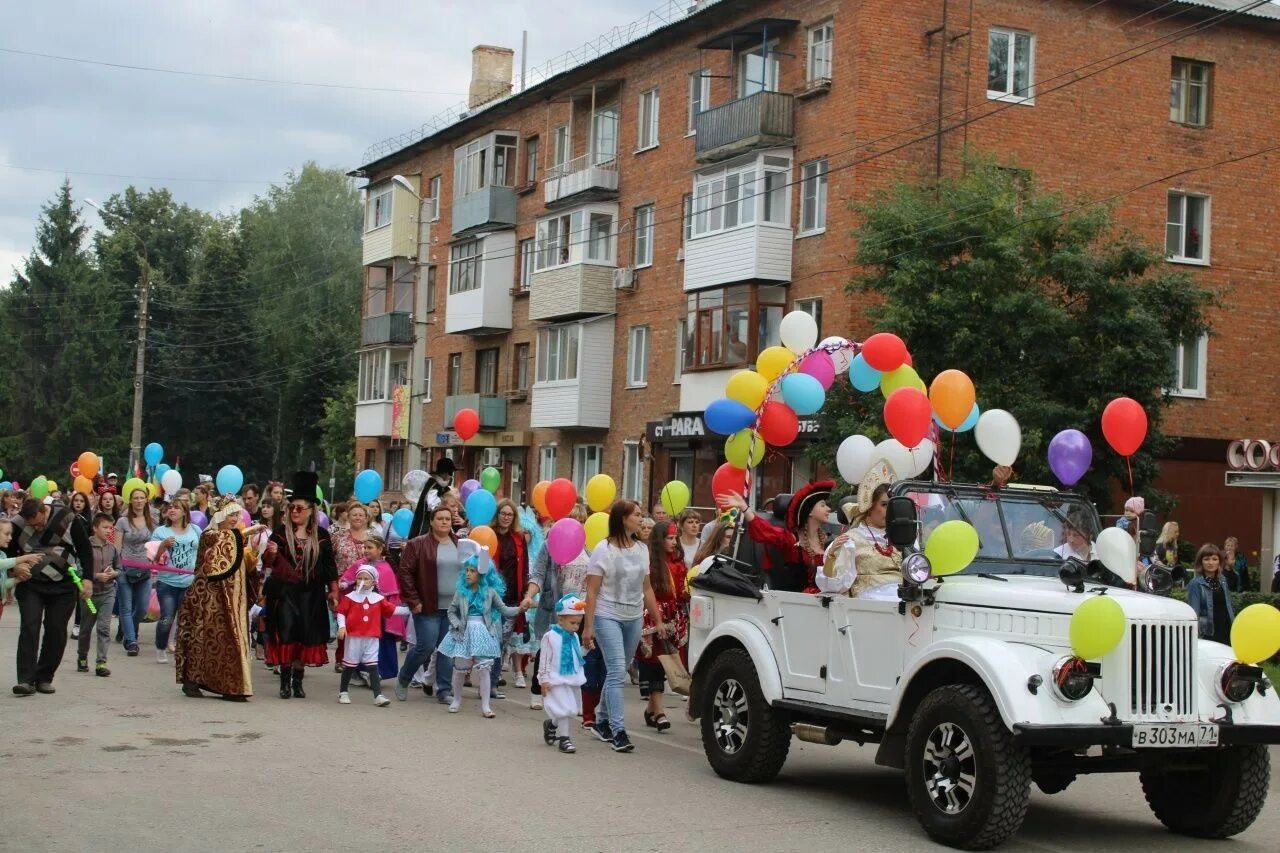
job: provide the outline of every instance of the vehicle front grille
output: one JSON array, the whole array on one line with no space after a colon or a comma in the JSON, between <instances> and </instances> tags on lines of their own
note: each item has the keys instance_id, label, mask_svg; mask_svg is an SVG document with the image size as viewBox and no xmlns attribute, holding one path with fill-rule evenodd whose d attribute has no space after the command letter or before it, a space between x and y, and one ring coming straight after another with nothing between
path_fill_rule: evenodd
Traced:
<instances>
[{"instance_id":1,"label":"vehicle front grille","mask_svg":"<svg viewBox=\"0 0 1280 853\"><path fill-rule=\"evenodd\" d=\"M1193 661L1196 636L1195 624L1147 624L1139 622L1130 624L1128 641L1130 654L1129 675L1130 710L1133 717L1152 717L1166 719L1171 716L1192 715L1194 707Z\"/></svg>"}]
</instances>

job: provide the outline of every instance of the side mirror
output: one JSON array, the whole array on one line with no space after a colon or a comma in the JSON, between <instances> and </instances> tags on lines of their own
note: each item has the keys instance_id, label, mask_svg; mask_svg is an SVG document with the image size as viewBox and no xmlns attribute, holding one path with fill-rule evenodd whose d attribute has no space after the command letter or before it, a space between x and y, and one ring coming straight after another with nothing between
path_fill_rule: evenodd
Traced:
<instances>
[{"instance_id":1,"label":"side mirror","mask_svg":"<svg viewBox=\"0 0 1280 853\"><path fill-rule=\"evenodd\" d=\"M910 497L898 496L889 499L886 517L886 533L890 543L900 551L904 552L915 544L918 536L918 523L915 503Z\"/></svg>"},{"instance_id":2,"label":"side mirror","mask_svg":"<svg viewBox=\"0 0 1280 853\"><path fill-rule=\"evenodd\" d=\"M1082 561L1074 557L1066 560L1059 569L1058 577L1070 590L1080 593L1084 592L1084 582L1088 574L1088 566Z\"/></svg>"}]
</instances>

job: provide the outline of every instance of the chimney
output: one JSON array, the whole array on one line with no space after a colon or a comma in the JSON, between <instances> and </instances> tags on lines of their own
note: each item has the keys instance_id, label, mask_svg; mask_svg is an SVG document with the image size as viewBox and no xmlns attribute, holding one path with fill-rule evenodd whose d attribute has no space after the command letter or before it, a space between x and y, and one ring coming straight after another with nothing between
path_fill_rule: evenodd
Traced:
<instances>
[{"instance_id":1,"label":"chimney","mask_svg":"<svg viewBox=\"0 0 1280 853\"><path fill-rule=\"evenodd\" d=\"M472 72L468 100L468 108L472 109L511 92L514 50L507 48L484 45L480 45L473 48Z\"/></svg>"}]
</instances>

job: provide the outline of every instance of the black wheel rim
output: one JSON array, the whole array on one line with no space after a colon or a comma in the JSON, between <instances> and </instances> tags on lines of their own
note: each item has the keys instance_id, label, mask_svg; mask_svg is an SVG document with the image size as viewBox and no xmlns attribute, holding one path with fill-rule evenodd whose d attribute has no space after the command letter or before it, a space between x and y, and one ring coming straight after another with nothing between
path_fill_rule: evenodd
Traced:
<instances>
[{"instance_id":1,"label":"black wheel rim","mask_svg":"<svg viewBox=\"0 0 1280 853\"><path fill-rule=\"evenodd\" d=\"M954 815L963 812L971 801L975 791L977 779L976 755L971 741L966 732L954 723L945 722L937 725L931 732L925 742L922 758L923 777L926 791L933 805L945 814Z\"/></svg>"},{"instance_id":2,"label":"black wheel rim","mask_svg":"<svg viewBox=\"0 0 1280 853\"><path fill-rule=\"evenodd\" d=\"M711 723L717 745L724 754L735 754L741 750L745 743L749 726L749 711L745 689L738 680L729 678L719 683L713 698L713 712L711 716Z\"/></svg>"}]
</instances>

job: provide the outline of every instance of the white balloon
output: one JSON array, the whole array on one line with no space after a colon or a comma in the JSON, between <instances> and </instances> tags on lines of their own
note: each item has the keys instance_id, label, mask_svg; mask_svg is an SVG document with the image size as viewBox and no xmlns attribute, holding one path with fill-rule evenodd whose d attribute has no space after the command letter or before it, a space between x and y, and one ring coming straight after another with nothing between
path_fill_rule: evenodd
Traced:
<instances>
[{"instance_id":1,"label":"white balloon","mask_svg":"<svg viewBox=\"0 0 1280 853\"><path fill-rule=\"evenodd\" d=\"M799 354L813 348L817 339L818 329L815 319L809 314L803 311L792 311L783 317L780 326L780 335L783 345L793 352Z\"/></svg>"},{"instance_id":2,"label":"white balloon","mask_svg":"<svg viewBox=\"0 0 1280 853\"><path fill-rule=\"evenodd\" d=\"M1127 531L1117 527L1112 527L1102 530L1095 543L1095 550L1100 561L1111 571L1117 575L1127 583L1134 583L1136 578L1137 564L1137 545Z\"/></svg>"},{"instance_id":3,"label":"white balloon","mask_svg":"<svg viewBox=\"0 0 1280 853\"><path fill-rule=\"evenodd\" d=\"M402 481L403 493L409 502L416 504L429 480L429 475L426 471L415 469L406 473Z\"/></svg>"},{"instance_id":4,"label":"white balloon","mask_svg":"<svg viewBox=\"0 0 1280 853\"><path fill-rule=\"evenodd\" d=\"M839 376L847 372L854 356L850 348L843 348L831 354L834 363L836 375ZM819 347L832 346L847 346L848 340L840 336L830 336L819 342Z\"/></svg>"},{"instance_id":5,"label":"white balloon","mask_svg":"<svg viewBox=\"0 0 1280 853\"><path fill-rule=\"evenodd\" d=\"M1008 411L997 409L991 409L981 413L974 431L977 443L983 454L998 465L1013 466L1021 448L1021 431L1018 422Z\"/></svg>"},{"instance_id":6,"label":"white balloon","mask_svg":"<svg viewBox=\"0 0 1280 853\"><path fill-rule=\"evenodd\" d=\"M913 466L912 456L909 450L897 440L890 438L876 445L871 457L871 465L883 459L892 467L897 478L904 478L912 475L907 473L912 470Z\"/></svg>"},{"instance_id":7,"label":"white balloon","mask_svg":"<svg viewBox=\"0 0 1280 853\"><path fill-rule=\"evenodd\" d=\"M925 438L920 444L908 451L912 464L909 476L914 478L922 475L934 460L935 446L932 440Z\"/></svg>"},{"instance_id":8,"label":"white balloon","mask_svg":"<svg viewBox=\"0 0 1280 853\"><path fill-rule=\"evenodd\" d=\"M838 449L836 459L839 472L842 478L847 482L853 485L857 485L870 467L872 456L875 446L871 440L863 435L852 435L843 440Z\"/></svg>"},{"instance_id":9,"label":"white balloon","mask_svg":"<svg viewBox=\"0 0 1280 853\"><path fill-rule=\"evenodd\" d=\"M171 468L162 475L160 484L166 496L171 496L177 493L182 487L182 477L180 472Z\"/></svg>"}]
</instances>

